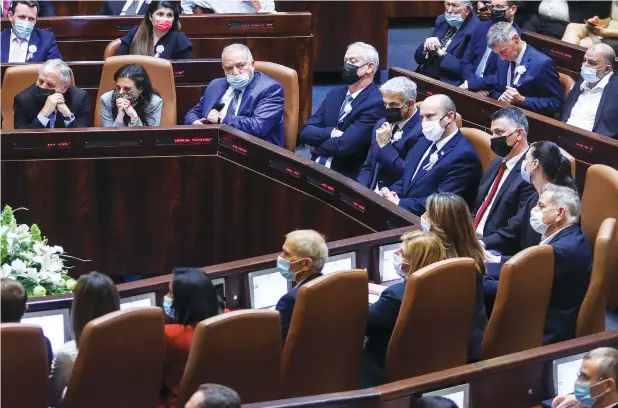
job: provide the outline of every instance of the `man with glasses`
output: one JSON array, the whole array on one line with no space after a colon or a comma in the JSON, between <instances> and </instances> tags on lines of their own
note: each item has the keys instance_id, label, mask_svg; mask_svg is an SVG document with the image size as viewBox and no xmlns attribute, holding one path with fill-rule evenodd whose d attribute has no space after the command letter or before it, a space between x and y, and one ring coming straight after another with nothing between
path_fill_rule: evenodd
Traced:
<instances>
[{"instance_id":1,"label":"man with glasses","mask_svg":"<svg viewBox=\"0 0 618 408\"><path fill-rule=\"evenodd\" d=\"M221 56L225 78L219 78L212 81L208 86L198 104L185 115L184 125L226 124L234 128L260 138L281 147L284 145L283 119L284 107L284 94L282 85L262 72L255 72L255 64L250 51L247 47L241 44L232 44L224 49Z\"/></svg>"}]
</instances>

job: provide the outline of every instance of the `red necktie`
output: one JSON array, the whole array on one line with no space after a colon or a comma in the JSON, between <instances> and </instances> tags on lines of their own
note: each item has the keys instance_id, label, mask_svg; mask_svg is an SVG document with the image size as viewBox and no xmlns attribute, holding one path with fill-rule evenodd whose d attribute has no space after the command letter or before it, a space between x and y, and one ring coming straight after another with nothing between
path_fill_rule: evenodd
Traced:
<instances>
[{"instance_id":1,"label":"red necktie","mask_svg":"<svg viewBox=\"0 0 618 408\"><path fill-rule=\"evenodd\" d=\"M500 167L493 184L490 191L482 205L478 211L475 218L473 226L475 231L476 230L484 214L488 207L491 203L494 197L497 192L500 182L506 168L506 163L507 162L503 161Z\"/></svg>"}]
</instances>

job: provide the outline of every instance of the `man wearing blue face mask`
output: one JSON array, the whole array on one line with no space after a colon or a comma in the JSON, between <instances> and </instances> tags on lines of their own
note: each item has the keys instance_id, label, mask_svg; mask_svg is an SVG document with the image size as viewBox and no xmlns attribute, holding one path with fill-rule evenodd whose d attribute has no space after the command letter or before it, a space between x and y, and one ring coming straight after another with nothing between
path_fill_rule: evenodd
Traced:
<instances>
[{"instance_id":1,"label":"man wearing blue face mask","mask_svg":"<svg viewBox=\"0 0 618 408\"><path fill-rule=\"evenodd\" d=\"M472 12L472 2L467 0L445 0L445 13L437 18L432 35L423 42L416 50L414 57L418 65L417 72L453 85L459 85L462 81L462 60L465 52L473 36L479 20Z\"/></svg>"},{"instance_id":2,"label":"man wearing blue face mask","mask_svg":"<svg viewBox=\"0 0 618 408\"><path fill-rule=\"evenodd\" d=\"M226 124L234 128L260 138L281 147L284 145L283 121L284 105L284 92L281 84L263 73L255 71L255 64L250 51L247 47L241 44L232 44L224 49L222 53L222 64L226 76L212 81L208 86L198 104L185 115L184 125Z\"/></svg>"},{"instance_id":3,"label":"man wearing blue face mask","mask_svg":"<svg viewBox=\"0 0 618 408\"><path fill-rule=\"evenodd\" d=\"M585 355L578 373L574 388L574 393L571 395L565 395L557 396L553 401L551 407L556 408L578 407L591 408L614 408L618 407L618 391L617 387L618 379L618 352L615 348L603 347L592 350Z\"/></svg>"},{"instance_id":4,"label":"man wearing blue face mask","mask_svg":"<svg viewBox=\"0 0 618 408\"><path fill-rule=\"evenodd\" d=\"M306 283L321 276L321 272L328 257L328 250L323 236L319 233L313 230L297 230L287 234L285 242L282 248L282 252L277 261L277 268L280 274L288 280L294 282L295 286L292 290L280 298L275 309L280 312L283 342L284 346L290 326L297 294L300 287Z\"/></svg>"},{"instance_id":5,"label":"man wearing blue face mask","mask_svg":"<svg viewBox=\"0 0 618 408\"><path fill-rule=\"evenodd\" d=\"M51 59L63 59L56 44L55 36L50 32L41 30L34 28L37 20L37 13L40 7L38 1L13 1L8 12L8 17L12 27L4 30L1 35L1 53L0 62L5 63L37 63L44 62Z\"/></svg>"}]
</instances>

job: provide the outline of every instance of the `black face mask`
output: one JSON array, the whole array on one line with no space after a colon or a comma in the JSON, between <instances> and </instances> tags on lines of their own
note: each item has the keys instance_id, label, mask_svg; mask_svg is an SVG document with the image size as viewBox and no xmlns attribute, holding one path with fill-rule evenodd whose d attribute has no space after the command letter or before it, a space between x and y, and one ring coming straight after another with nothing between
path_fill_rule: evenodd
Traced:
<instances>
[{"instance_id":1,"label":"black face mask","mask_svg":"<svg viewBox=\"0 0 618 408\"><path fill-rule=\"evenodd\" d=\"M391 124L398 122L402 120L404 116L401 112L402 107L396 108L397 107L386 108L386 115L385 117L387 121Z\"/></svg>"},{"instance_id":2,"label":"black face mask","mask_svg":"<svg viewBox=\"0 0 618 408\"><path fill-rule=\"evenodd\" d=\"M495 9L491 11L491 19L493 23L502 22L509 22L506 16L506 10L495 10Z\"/></svg>"},{"instance_id":3,"label":"black face mask","mask_svg":"<svg viewBox=\"0 0 618 408\"><path fill-rule=\"evenodd\" d=\"M512 150L514 146L509 146L507 142L508 137L512 135L518 131L516 131L508 135L500 137L492 138L491 141L491 148L494 153L503 158L509 155Z\"/></svg>"},{"instance_id":4,"label":"black face mask","mask_svg":"<svg viewBox=\"0 0 618 408\"><path fill-rule=\"evenodd\" d=\"M348 63L344 63L341 73L342 78L345 84L350 85L354 84L360 80L360 78L357 73L358 69L365 65L358 66Z\"/></svg>"},{"instance_id":5,"label":"black face mask","mask_svg":"<svg viewBox=\"0 0 618 408\"><path fill-rule=\"evenodd\" d=\"M53 89L45 89L38 87L37 85L35 94L37 102L41 104L45 104L47 100L47 98L57 92Z\"/></svg>"}]
</instances>

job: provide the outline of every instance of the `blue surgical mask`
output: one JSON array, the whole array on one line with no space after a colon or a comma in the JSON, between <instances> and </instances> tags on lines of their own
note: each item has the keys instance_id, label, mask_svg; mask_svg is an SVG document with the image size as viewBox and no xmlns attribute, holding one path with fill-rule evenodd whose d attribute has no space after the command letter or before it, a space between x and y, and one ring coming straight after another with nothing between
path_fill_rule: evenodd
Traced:
<instances>
[{"instance_id":1,"label":"blue surgical mask","mask_svg":"<svg viewBox=\"0 0 618 408\"><path fill-rule=\"evenodd\" d=\"M421 229L425 232L429 232L431 228L431 224L425 217L421 216Z\"/></svg>"},{"instance_id":2,"label":"blue surgical mask","mask_svg":"<svg viewBox=\"0 0 618 408\"><path fill-rule=\"evenodd\" d=\"M251 79L249 75L250 74L240 74L238 75L226 75L226 78L229 85L236 90L241 90L243 89L250 83Z\"/></svg>"},{"instance_id":3,"label":"blue surgical mask","mask_svg":"<svg viewBox=\"0 0 618 408\"><path fill-rule=\"evenodd\" d=\"M13 29L17 37L24 39L25 38L29 36L32 32L34 28L34 25L27 22L28 21L20 20L16 20L14 26L13 24Z\"/></svg>"},{"instance_id":4,"label":"blue surgical mask","mask_svg":"<svg viewBox=\"0 0 618 408\"><path fill-rule=\"evenodd\" d=\"M524 160L522 163L520 172L522 179L528 183L531 183L531 172L528 172L526 169L527 162Z\"/></svg>"},{"instance_id":5,"label":"blue surgical mask","mask_svg":"<svg viewBox=\"0 0 618 408\"><path fill-rule=\"evenodd\" d=\"M295 280L295 276L296 274L290 271L291 262L290 261L279 256L277 259L277 270L285 279L289 281L293 281Z\"/></svg>"},{"instance_id":6,"label":"blue surgical mask","mask_svg":"<svg viewBox=\"0 0 618 408\"><path fill-rule=\"evenodd\" d=\"M445 13L445 17L446 21L450 26L457 27L461 26L464 20L462 14L457 14Z\"/></svg>"},{"instance_id":7,"label":"blue surgical mask","mask_svg":"<svg viewBox=\"0 0 618 408\"><path fill-rule=\"evenodd\" d=\"M576 380L574 388L574 396L580 405L586 408L592 408L595 403L596 403L598 396L595 397L591 395L590 384L584 383ZM598 383L603 381L603 380Z\"/></svg>"},{"instance_id":8,"label":"blue surgical mask","mask_svg":"<svg viewBox=\"0 0 618 408\"><path fill-rule=\"evenodd\" d=\"M597 77L597 72L598 70L592 67L584 66L582 64L581 71L581 75L584 80L589 83L596 83L601 80Z\"/></svg>"},{"instance_id":9,"label":"blue surgical mask","mask_svg":"<svg viewBox=\"0 0 618 408\"><path fill-rule=\"evenodd\" d=\"M174 313L172 305L173 303L173 299L167 295L165 295L163 299L163 305L164 313L169 317L173 319L174 319Z\"/></svg>"}]
</instances>

